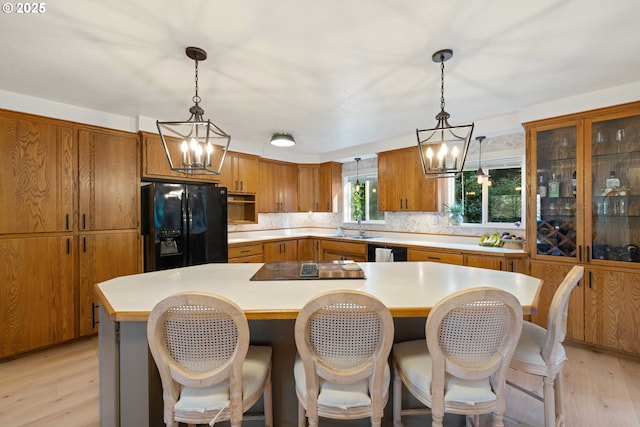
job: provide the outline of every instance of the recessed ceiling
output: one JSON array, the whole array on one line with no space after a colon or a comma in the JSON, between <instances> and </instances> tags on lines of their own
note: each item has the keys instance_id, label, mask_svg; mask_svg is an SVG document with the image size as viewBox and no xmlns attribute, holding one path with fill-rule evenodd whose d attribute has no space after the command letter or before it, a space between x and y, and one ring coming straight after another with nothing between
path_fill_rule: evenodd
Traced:
<instances>
[{"instance_id":1,"label":"recessed ceiling","mask_svg":"<svg viewBox=\"0 0 640 427\"><path fill-rule=\"evenodd\" d=\"M514 113L527 106L639 81L640 71L640 4L637 0L509 1L326 0L308 3L297 0L179 1L65 1L47 2L45 14L2 14L0 89L132 118L145 117L163 120L186 119L194 91L194 63L184 53L185 46L198 46L208 51L208 59L199 64L199 88L205 115L239 142L264 146L275 132L289 132L298 144L287 151L318 155L409 134L417 128L433 127L440 104L440 67L430 57L441 48L454 49L453 59L445 63L445 102L453 125Z\"/></svg>"}]
</instances>

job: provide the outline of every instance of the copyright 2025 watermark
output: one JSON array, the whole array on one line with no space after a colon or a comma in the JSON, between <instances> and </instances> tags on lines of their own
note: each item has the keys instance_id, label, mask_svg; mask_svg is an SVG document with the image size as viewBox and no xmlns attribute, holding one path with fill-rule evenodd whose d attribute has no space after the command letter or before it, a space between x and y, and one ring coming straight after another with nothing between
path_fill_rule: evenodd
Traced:
<instances>
[{"instance_id":1,"label":"copyright 2025 watermark","mask_svg":"<svg viewBox=\"0 0 640 427\"><path fill-rule=\"evenodd\" d=\"M42 14L46 13L47 7L45 2L36 3L36 2L29 3L25 3L19 2L17 3L5 2L2 5L2 12L6 14Z\"/></svg>"}]
</instances>

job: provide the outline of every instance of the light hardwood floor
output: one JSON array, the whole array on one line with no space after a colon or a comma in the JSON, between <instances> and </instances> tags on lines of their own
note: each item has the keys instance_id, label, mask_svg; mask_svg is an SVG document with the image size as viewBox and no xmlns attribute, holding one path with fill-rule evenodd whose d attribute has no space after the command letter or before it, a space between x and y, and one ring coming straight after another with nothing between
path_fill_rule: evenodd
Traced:
<instances>
[{"instance_id":1,"label":"light hardwood floor","mask_svg":"<svg viewBox=\"0 0 640 427\"><path fill-rule=\"evenodd\" d=\"M7 427L99 427L97 338L90 338L59 346L0 364L0 426ZM614 426L629 427L640 426L640 360L598 352L568 343L567 348L569 359L564 368L566 427ZM509 391L507 416L523 421L519 423L509 420L505 423L507 427L524 426L542 426L542 404L527 396L514 390ZM529 383L541 391L541 381L512 371L511 379ZM489 420L483 417L483 425L490 425Z\"/></svg>"}]
</instances>

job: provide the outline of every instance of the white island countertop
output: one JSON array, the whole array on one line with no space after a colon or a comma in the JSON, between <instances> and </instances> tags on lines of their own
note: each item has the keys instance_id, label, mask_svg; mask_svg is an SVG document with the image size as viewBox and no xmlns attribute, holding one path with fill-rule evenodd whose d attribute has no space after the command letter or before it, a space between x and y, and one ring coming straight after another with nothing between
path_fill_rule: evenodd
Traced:
<instances>
[{"instance_id":1,"label":"white island countertop","mask_svg":"<svg viewBox=\"0 0 640 427\"><path fill-rule=\"evenodd\" d=\"M335 289L357 289L374 295L386 305L395 317L425 317L434 305L441 299L458 290L481 286L497 287L514 294L522 304L526 315L534 312L542 280L522 274L478 268L428 262L388 263L363 263L358 263L364 271L366 279L253 281L249 279L262 267L263 263L243 264L209 264L119 277L97 284L96 289L102 306L112 321L146 321L154 305L162 299L174 293L188 291L204 291L222 295L236 302L244 311L248 319L294 319L304 304L316 294Z\"/></svg>"}]
</instances>

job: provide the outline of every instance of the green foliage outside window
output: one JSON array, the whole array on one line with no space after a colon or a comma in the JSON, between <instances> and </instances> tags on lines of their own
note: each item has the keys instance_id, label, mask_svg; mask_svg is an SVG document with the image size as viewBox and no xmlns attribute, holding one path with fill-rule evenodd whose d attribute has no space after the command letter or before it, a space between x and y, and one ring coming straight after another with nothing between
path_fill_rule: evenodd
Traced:
<instances>
[{"instance_id":1,"label":"green foliage outside window","mask_svg":"<svg viewBox=\"0 0 640 427\"><path fill-rule=\"evenodd\" d=\"M483 190L488 192L488 203L487 222L510 223L521 221L522 196L521 191L521 168L507 168L503 169L493 169L489 171L491 185L478 184L475 175L475 171L464 171L461 177L456 178L454 195L457 202L461 202L464 206L464 222L482 224L483 220Z\"/></svg>"},{"instance_id":2,"label":"green foliage outside window","mask_svg":"<svg viewBox=\"0 0 640 427\"><path fill-rule=\"evenodd\" d=\"M366 181L361 184L360 192L355 190L355 183L351 183L351 211L352 221L357 221L360 217L362 220L366 219L365 214L365 203L366 185Z\"/></svg>"}]
</instances>

